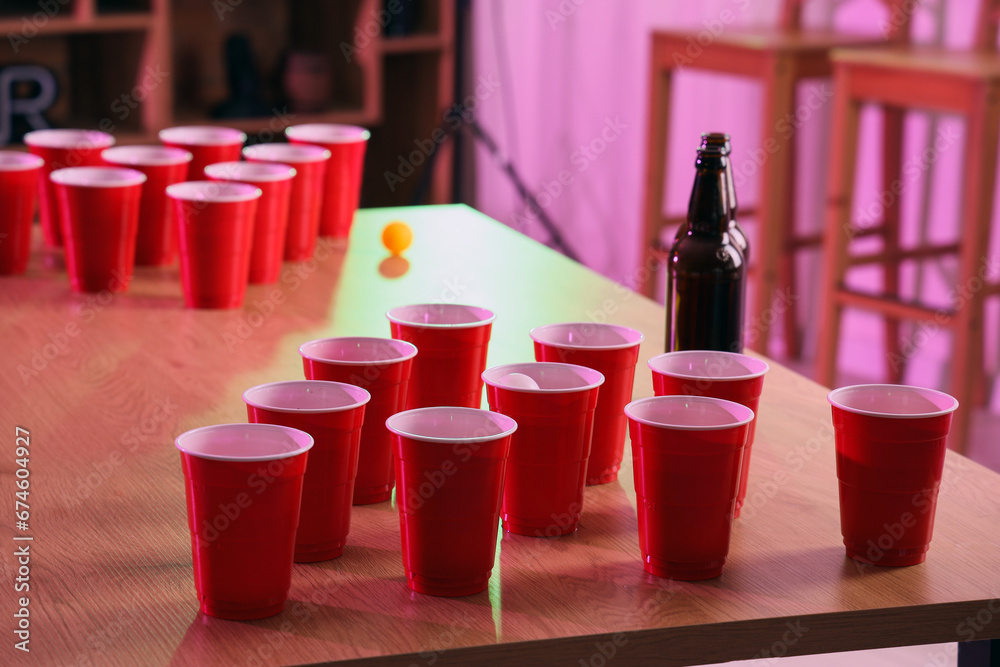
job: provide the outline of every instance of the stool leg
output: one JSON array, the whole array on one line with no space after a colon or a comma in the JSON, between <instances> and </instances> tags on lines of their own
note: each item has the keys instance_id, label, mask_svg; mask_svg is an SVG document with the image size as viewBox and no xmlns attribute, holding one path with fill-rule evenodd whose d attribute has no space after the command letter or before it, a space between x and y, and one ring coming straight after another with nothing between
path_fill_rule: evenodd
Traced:
<instances>
[{"instance_id":1,"label":"stool leg","mask_svg":"<svg viewBox=\"0 0 1000 667\"><path fill-rule=\"evenodd\" d=\"M835 86L830 153L830 165L823 247L823 272L820 287L820 308L818 344L816 367L816 381L824 385L832 386L835 376L840 324L842 309L838 295L843 283L847 268L847 248L852 232L850 213L852 200L858 135L859 103L850 97L849 75L847 69L837 66L835 73Z\"/></svg>"},{"instance_id":2,"label":"stool leg","mask_svg":"<svg viewBox=\"0 0 1000 667\"><path fill-rule=\"evenodd\" d=\"M882 184L885 204L882 223L882 231L885 252L890 258L883 263L884 283L884 294L893 298L899 298L900 261L893 256L899 249L900 211L901 207L903 123L905 115L902 109L888 106L883 108L883 149ZM901 354L900 329L900 320L887 315L885 322L887 370L890 383L901 384L905 369L905 360Z\"/></svg>"},{"instance_id":3,"label":"stool leg","mask_svg":"<svg viewBox=\"0 0 1000 667\"><path fill-rule=\"evenodd\" d=\"M671 92L673 70L664 66L665 58L659 45L654 41L651 61L650 90L647 136L647 155L644 220L636 277L637 289L643 294L652 298L655 293L658 263L652 251L653 246L662 230L664 193L668 147Z\"/></svg>"},{"instance_id":4,"label":"stool leg","mask_svg":"<svg viewBox=\"0 0 1000 667\"><path fill-rule=\"evenodd\" d=\"M747 322L757 329L751 337L753 350L766 354L770 335L770 323L775 319L768 315L778 285L781 260L787 241L784 236L790 214L785 190L788 186L791 161L790 139L793 128L789 120L794 112L795 90L795 74L793 65L787 57L775 56L765 83L766 99L763 120L762 147L766 154L760 177L760 192L758 200L758 229L756 247L750 251L757 261L754 311Z\"/></svg>"},{"instance_id":5,"label":"stool leg","mask_svg":"<svg viewBox=\"0 0 1000 667\"><path fill-rule=\"evenodd\" d=\"M790 162L784 191L786 216L784 216L781 237L784 242L779 264L778 289L785 290L791 298L784 299L783 327L786 357L797 360L801 355L801 334L798 321L798 303L802 300L794 298L798 293L796 264L797 248L794 242L796 235L795 222L797 183L797 141L794 131L788 138L787 147L790 157Z\"/></svg>"},{"instance_id":6,"label":"stool leg","mask_svg":"<svg viewBox=\"0 0 1000 667\"><path fill-rule=\"evenodd\" d=\"M998 124L1000 120L1000 86L992 83L980 87L975 104L969 116L966 142L965 173L961 222L958 276L952 321L954 329L951 376L951 392L961 405L953 418L949 446L959 452L964 451L974 406L972 399L977 367L983 360L982 340L984 293L983 280L991 221L998 148Z\"/></svg>"}]
</instances>

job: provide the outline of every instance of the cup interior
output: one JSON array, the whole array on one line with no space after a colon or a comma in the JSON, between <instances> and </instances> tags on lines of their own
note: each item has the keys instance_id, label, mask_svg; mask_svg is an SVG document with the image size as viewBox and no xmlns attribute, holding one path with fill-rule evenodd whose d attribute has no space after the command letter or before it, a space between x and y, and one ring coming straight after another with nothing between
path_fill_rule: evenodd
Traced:
<instances>
[{"instance_id":1,"label":"cup interior","mask_svg":"<svg viewBox=\"0 0 1000 667\"><path fill-rule=\"evenodd\" d=\"M232 128L212 126L181 126L163 129L159 133L159 139L165 143L187 145L218 146L244 143L247 135L241 131Z\"/></svg>"},{"instance_id":2,"label":"cup interior","mask_svg":"<svg viewBox=\"0 0 1000 667\"><path fill-rule=\"evenodd\" d=\"M162 166L189 163L193 158L192 153L175 147L152 145L143 146L133 145L131 146L118 146L106 149L101 153L104 160L115 164L145 166Z\"/></svg>"},{"instance_id":3,"label":"cup interior","mask_svg":"<svg viewBox=\"0 0 1000 667\"><path fill-rule=\"evenodd\" d=\"M578 365L548 362L530 362L497 366L486 370L481 376L487 384L509 390L544 393L549 392L562 392L587 389L600 386L604 381L604 376L598 371Z\"/></svg>"},{"instance_id":4,"label":"cup interior","mask_svg":"<svg viewBox=\"0 0 1000 667\"><path fill-rule=\"evenodd\" d=\"M208 165L204 168L205 176L222 181L270 182L288 180L295 176L296 170L289 165L275 162L252 162L231 161L215 163Z\"/></svg>"},{"instance_id":5,"label":"cup interior","mask_svg":"<svg viewBox=\"0 0 1000 667\"><path fill-rule=\"evenodd\" d=\"M23 140L26 145L46 148L69 149L93 149L106 148L115 144L115 138L111 135L100 131L73 129L45 129L32 131L24 135Z\"/></svg>"},{"instance_id":6,"label":"cup interior","mask_svg":"<svg viewBox=\"0 0 1000 667\"><path fill-rule=\"evenodd\" d=\"M417 348L410 343L390 338L364 337L337 337L310 341L301 345L299 349L300 355L310 360L328 363L342 363L347 364L377 362L393 363L412 358L417 354Z\"/></svg>"},{"instance_id":7,"label":"cup interior","mask_svg":"<svg viewBox=\"0 0 1000 667\"><path fill-rule=\"evenodd\" d=\"M770 367L765 362L743 354L721 351L690 350L686 351L669 352L649 359L647 366L654 372L673 377L688 379L706 379L743 380L755 378L767 372Z\"/></svg>"},{"instance_id":8,"label":"cup interior","mask_svg":"<svg viewBox=\"0 0 1000 667\"><path fill-rule=\"evenodd\" d=\"M532 329L529 334L534 341L554 346L579 349L621 349L631 347L642 342L644 334L634 329L618 325L587 322L576 322L545 325Z\"/></svg>"},{"instance_id":9,"label":"cup interior","mask_svg":"<svg viewBox=\"0 0 1000 667\"><path fill-rule=\"evenodd\" d=\"M248 183L220 181L187 181L167 186L166 191L167 195L176 199L203 202L233 202L246 201L259 198L262 193L260 189Z\"/></svg>"},{"instance_id":10,"label":"cup interior","mask_svg":"<svg viewBox=\"0 0 1000 667\"><path fill-rule=\"evenodd\" d=\"M285 412L306 413L337 412L365 405L371 397L367 391L360 387L344 383L324 381L302 380L262 384L248 389L243 394L243 401L254 407Z\"/></svg>"},{"instance_id":11,"label":"cup interior","mask_svg":"<svg viewBox=\"0 0 1000 667\"><path fill-rule=\"evenodd\" d=\"M431 442L447 442L451 441L472 442L482 442L499 439L514 432L517 426L515 420L499 413L474 408L456 407L427 407L401 412L389 417L386 423L387 428L394 433L413 439Z\"/></svg>"},{"instance_id":12,"label":"cup interior","mask_svg":"<svg viewBox=\"0 0 1000 667\"><path fill-rule=\"evenodd\" d=\"M232 461L261 461L287 458L305 452L313 446L313 439L308 433L288 427L266 424L222 424L194 429L186 432L177 437L174 445L182 452L205 459Z\"/></svg>"},{"instance_id":13,"label":"cup interior","mask_svg":"<svg viewBox=\"0 0 1000 667\"><path fill-rule=\"evenodd\" d=\"M305 144L273 143L250 145L243 149L243 155L245 159L258 161L294 163L309 162L319 162L329 159L331 154L329 150L320 146Z\"/></svg>"},{"instance_id":14,"label":"cup interior","mask_svg":"<svg viewBox=\"0 0 1000 667\"><path fill-rule=\"evenodd\" d=\"M21 171L40 168L45 164L44 159L39 156L29 153L25 153L13 151L0 151L0 171Z\"/></svg>"},{"instance_id":15,"label":"cup interior","mask_svg":"<svg viewBox=\"0 0 1000 667\"><path fill-rule=\"evenodd\" d=\"M828 400L833 406L854 413L878 417L895 418L935 417L953 412L958 406L958 401L946 393L926 388L903 385L878 384L848 386L831 391L828 395Z\"/></svg>"},{"instance_id":16,"label":"cup interior","mask_svg":"<svg viewBox=\"0 0 1000 667\"><path fill-rule=\"evenodd\" d=\"M369 140L370 133L367 129L358 126L326 123L313 123L291 126L287 127L285 131L287 137L294 140L320 144L351 143Z\"/></svg>"},{"instance_id":17,"label":"cup interior","mask_svg":"<svg viewBox=\"0 0 1000 667\"><path fill-rule=\"evenodd\" d=\"M87 187L120 187L136 185L140 185L146 181L147 177L142 173L132 169L116 167L92 166L85 167L73 167L55 170L48 176L52 182L68 186Z\"/></svg>"},{"instance_id":18,"label":"cup interior","mask_svg":"<svg viewBox=\"0 0 1000 667\"><path fill-rule=\"evenodd\" d=\"M400 306L387 311L387 316L390 321L403 325L456 328L479 326L490 323L495 319L495 315L492 311L480 307L458 304L429 303Z\"/></svg>"},{"instance_id":19,"label":"cup interior","mask_svg":"<svg viewBox=\"0 0 1000 667\"><path fill-rule=\"evenodd\" d=\"M754 416L753 411L738 403L715 398L686 396L663 396L640 399L625 406L625 412L628 417L642 423L655 427L679 430L709 430L735 427L750 422Z\"/></svg>"}]
</instances>

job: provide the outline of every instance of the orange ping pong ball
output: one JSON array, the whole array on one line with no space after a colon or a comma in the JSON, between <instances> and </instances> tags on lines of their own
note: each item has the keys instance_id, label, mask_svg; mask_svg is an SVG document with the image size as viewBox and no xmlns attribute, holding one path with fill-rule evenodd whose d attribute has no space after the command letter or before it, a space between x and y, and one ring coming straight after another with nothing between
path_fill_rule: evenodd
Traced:
<instances>
[{"instance_id":1,"label":"orange ping pong ball","mask_svg":"<svg viewBox=\"0 0 1000 667\"><path fill-rule=\"evenodd\" d=\"M400 221L392 221L384 227L382 234L382 243L389 251L394 256L399 255L405 251L412 243L413 235L411 228L405 223Z\"/></svg>"}]
</instances>

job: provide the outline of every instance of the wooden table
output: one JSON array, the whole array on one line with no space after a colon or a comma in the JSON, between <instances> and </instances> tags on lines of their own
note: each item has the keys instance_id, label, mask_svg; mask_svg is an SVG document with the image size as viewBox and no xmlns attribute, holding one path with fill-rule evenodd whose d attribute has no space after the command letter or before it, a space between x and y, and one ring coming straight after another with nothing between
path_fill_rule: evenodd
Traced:
<instances>
[{"instance_id":1,"label":"wooden table","mask_svg":"<svg viewBox=\"0 0 1000 667\"><path fill-rule=\"evenodd\" d=\"M639 557L630 456L618 483L588 488L579 532L554 540L502 535L489 591L460 599L433 598L408 591L401 563L397 511L390 502L355 509L348 548L336 561L295 566L290 601L282 615L254 622L222 621L197 614L180 460L172 439L184 429L246 419L240 392L257 383L302 377L298 344L328 335L388 335L387 308L408 302L451 301L483 305L496 311L489 364L532 359L528 329L551 321L611 320L645 332L634 396L653 394L645 360L663 350L663 309L464 206L364 211L359 215L349 249L322 247L317 262L290 266L278 285L252 287L241 311L193 311L182 308L176 269L141 269L127 294L82 296L71 293L58 256L38 250L26 276L0 279L1 418L5 432L0 483L5 501L2 614L5 626L2 664L117 665L280 665L374 658L381 664L430 665L482 663L602 665L612 657L669 665L1000 637L1000 476L949 452L932 547L923 565L899 569L863 567L845 558L839 528L833 437L824 388L772 362L761 403L747 506L735 525L732 550L723 576L703 583L678 583L645 575ZM30 432L29 530L14 527L15 426ZM414 226L415 240L405 259L388 259L378 240L383 224L399 217ZM21 595L30 599L30 655L13 649L13 616ZM13 593L18 565L12 551L29 544L30 592Z\"/></svg>"}]
</instances>

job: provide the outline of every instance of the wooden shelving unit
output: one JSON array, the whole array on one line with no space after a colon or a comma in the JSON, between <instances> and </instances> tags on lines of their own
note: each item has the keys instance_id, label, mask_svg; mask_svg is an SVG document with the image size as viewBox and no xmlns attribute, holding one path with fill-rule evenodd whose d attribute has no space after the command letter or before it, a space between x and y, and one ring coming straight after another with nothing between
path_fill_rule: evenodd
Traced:
<instances>
[{"instance_id":1,"label":"wooden shelving unit","mask_svg":"<svg viewBox=\"0 0 1000 667\"><path fill-rule=\"evenodd\" d=\"M0 34L26 35L18 50L0 50L0 67L13 64L38 64L54 72L59 89L57 101L46 116L54 126L107 129L122 143L154 142L160 128L182 124L219 124L247 131L250 142L280 139L286 124L325 122L363 125L371 130L362 203L366 206L409 204L424 166L420 165L396 187L388 188L384 173L397 171L399 162L431 138L452 102L454 59L454 0L408 0L408 8L414 11L412 28L402 37L383 34L385 0L219 0L70 0L39 22L33 20L40 6L35 0L5 0L0 8ZM247 38L260 82L260 97L272 111L255 117L215 118L212 112L230 96L224 54L226 38L236 33ZM325 108L306 113L289 109L282 95L281 69L284 56L292 49L325 57L333 88ZM429 204L450 201L451 145L445 144L436 160ZM347 58L343 44L356 48ZM24 17L32 23L25 30Z\"/></svg>"}]
</instances>

